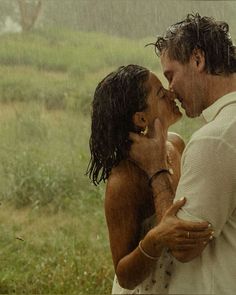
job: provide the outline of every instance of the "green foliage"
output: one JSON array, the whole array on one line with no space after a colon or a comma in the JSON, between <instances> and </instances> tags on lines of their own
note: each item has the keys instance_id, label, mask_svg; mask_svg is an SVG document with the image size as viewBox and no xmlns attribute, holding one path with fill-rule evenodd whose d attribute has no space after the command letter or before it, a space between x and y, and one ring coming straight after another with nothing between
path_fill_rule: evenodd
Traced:
<instances>
[{"instance_id":1,"label":"green foliage","mask_svg":"<svg viewBox=\"0 0 236 295\"><path fill-rule=\"evenodd\" d=\"M118 66L129 63L141 63L147 66L152 66L157 67L157 59L148 55L145 48L146 40L131 40L124 38L113 37L100 33L89 32L89 33L50 29L52 30L36 31L34 33L16 34L6 34L1 36L2 45L0 49L0 63L3 65L25 65L33 67L40 70L67 72L73 72L76 67L80 76L80 71L84 74L98 70L107 67L114 66Z\"/></svg>"},{"instance_id":2,"label":"green foliage","mask_svg":"<svg viewBox=\"0 0 236 295\"><path fill-rule=\"evenodd\" d=\"M98 191L96 199L88 195L84 198L72 202L74 207L68 212L60 211L55 214L49 213L49 208L42 210L36 208L20 210L16 211L2 204L0 218L0 228L1 234L0 238L1 258L0 283L0 294L22 293L33 294L109 294L111 290L113 274L113 269L110 252L108 244L103 211L103 201Z\"/></svg>"},{"instance_id":3,"label":"green foliage","mask_svg":"<svg viewBox=\"0 0 236 295\"><path fill-rule=\"evenodd\" d=\"M15 109L12 108L5 116L4 121L0 126L0 134L1 138L0 147L0 169L1 187L0 196L2 200L11 200L18 207L29 205L36 206L44 206L51 202L53 202L57 208L63 207L64 202L74 198L78 198L85 189L89 194L89 182L84 175L88 161L88 130L89 119L81 114L60 112L54 113L48 113L39 105L35 103L27 104L15 105Z\"/></svg>"},{"instance_id":4,"label":"green foliage","mask_svg":"<svg viewBox=\"0 0 236 295\"><path fill-rule=\"evenodd\" d=\"M0 293L59 294L99 294L110 293L112 283L113 271L103 210L103 201L104 193L103 186L96 188L91 185L85 174L89 156L88 152L89 118L81 113L68 111L49 111L36 102L9 104L1 105L0 112L0 196L1 200L0 213L0 246L1 252ZM21 237L25 241L15 239Z\"/></svg>"},{"instance_id":5,"label":"green foliage","mask_svg":"<svg viewBox=\"0 0 236 295\"><path fill-rule=\"evenodd\" d=\"M38 71L32 68L21 66L15 67L17 66L8 67L10 66L2 66L0 69L0 86L1 94L0 98L2 103L8 103L17 101L24 102L31 102L35 101L45 105L49 109L64 109L66 104L66 99L71 91L72 92L75 87L75 83L63 75Z\"/></svg>"},{"instance_id":6,"label":"green foliage","mask_svg":"<svg viewBox=\"0 0 236 295\"><path fill-rule=\"evenodd\" d=\"M147 39L138 41L131 41L125 38L111 37L104 34L76 32L65 30L40 30L33 33L17 34L7 34L0 36L1 43L0 54L0 62L1 66L0 71L0 102L6 102L23 101L27 102L32 101L37 101L44 104L49 109L70 109L77 110L84 113L88 113L94 90L98 82L107 74L121 65L126 65L130 63L140 64L153 69L159 68L159 63L157 58L153 52L153 48L144 48L145 44L151 41Z\"/></svg>"}]
</instances>

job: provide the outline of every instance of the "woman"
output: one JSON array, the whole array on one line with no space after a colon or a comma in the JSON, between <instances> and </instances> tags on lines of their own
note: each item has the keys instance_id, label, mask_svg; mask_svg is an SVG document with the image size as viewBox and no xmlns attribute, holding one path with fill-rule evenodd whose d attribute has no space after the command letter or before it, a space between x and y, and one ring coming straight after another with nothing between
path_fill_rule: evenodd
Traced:
<instances>
[{"instance_id":1,"label":"woman","mask_svg":"<svg viewBox=\"0 0 236 295\"><path fill-rule=\"evenodd\" d=\"M144 136L152 136L154 121L158 117L163 126L166 137L166 141L169 169L173 184L173 190L175 190L180 176L180 160L184 145L183 140L176 134L168 134L168 127L180 119L182 115L174 101L173 93L164 89L158 78L146 68L136 65L127 65L111 73L99 83L94 94L92 118L92 131L90 140L91 158L88 170L89 176L95 185L102 181L107 181L105 201L105 211L109 235L111 251L116 275L113 286L113 294L142 293L166 293L168 288L168 280L171 275L172 259L168 249L183 251L191 247L196 247L198 243L208 243L211 233L206 222L196 224L194 230L197 235L198 239L190 238L193 224L178 219L175 215L178 209L184 204L184 200L176 203L167 210L165 215L161 217L162 206L161 202L154 201L146 174L129 159L128 154L131 143L129 139L129 131L140 133Z\"/></svg>"}]
</instances>

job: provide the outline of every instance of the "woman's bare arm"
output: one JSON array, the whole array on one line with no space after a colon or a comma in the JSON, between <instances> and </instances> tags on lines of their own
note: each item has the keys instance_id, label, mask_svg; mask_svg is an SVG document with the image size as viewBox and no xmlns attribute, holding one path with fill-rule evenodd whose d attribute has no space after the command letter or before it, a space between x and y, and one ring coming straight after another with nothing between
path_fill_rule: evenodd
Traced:
<instances>
[{"instance_id":1,"label":"woman's bare arm","mask_svg":"<svg viewBox=\"0 0 236 295\"><path fill-rule=\"evenodd\" d=\"M116 274L119 282L122 287L128 289L133 289L145 279L149 275L151 270L155 265L157 261L145 257L138 247L140 233L142 224L142 220L140 204L140 192L137 187L126 174L110 177L107 185L105 205L105 210L110 242L111 251ZM157 257L161 255L162 247L156 244L156 238L153 232L149 232L144 238L142 242L143 249L150 255L154 257Z\"/></svg>"}]
</instances>

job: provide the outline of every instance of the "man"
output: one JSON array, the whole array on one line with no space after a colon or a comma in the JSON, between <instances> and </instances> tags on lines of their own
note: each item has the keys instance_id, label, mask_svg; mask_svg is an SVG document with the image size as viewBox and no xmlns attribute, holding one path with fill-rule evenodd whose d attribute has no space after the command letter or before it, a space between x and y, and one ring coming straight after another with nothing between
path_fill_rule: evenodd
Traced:
<instances>
[{"instance_id":1,"label":"man","mask_svg":"<svg viewBox=\"0 0 236 295\"><path fill-rule=\"evenodd\" d=\"M170 275L169 288L169 294L234 294L236 289L236 260L235 256L236 250L236 95L236 50L228 32L228 25L224 22L218 22L213 19L197 15L188 15L186 19L170 27L165 36L158 38L155 46L160 56L164 74L168 80L170 89L174 92L188 116L193 118L202 114L207 124L194 134L185 149L182 159L181 176L174 201L186 196L186 204L178 213L178 217L188 220L197 221L205 220L211 223L214 230L214 239L206 246L188 251L172 251L172 255L175 257L173 270ZM171 183L171 175L167 165L165 148L161 132L161 123L157 119L155 123L156 136L152 139L134 134L130 136L133 141L130 157L142 168L146 171L149 177L155 199L168 200L172 196Z\"/></svg>"}]
</instances>

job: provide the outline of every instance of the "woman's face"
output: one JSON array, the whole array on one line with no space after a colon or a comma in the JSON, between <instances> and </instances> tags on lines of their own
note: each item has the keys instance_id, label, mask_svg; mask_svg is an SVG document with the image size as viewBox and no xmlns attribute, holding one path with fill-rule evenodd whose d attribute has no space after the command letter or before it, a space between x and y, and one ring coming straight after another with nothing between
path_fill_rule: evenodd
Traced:
<instances>
[{"instance_id":1,"label":"woman's face","mask_svg":"<svg viewBox=\"0 0 236 295\"><path fill-rule=\"evenodd\" d=\"M181 118L182 114L179 109L175 102L175 97L173 93L169 91L164 88L159 80L154 73L150 72L148 81L145 84L146 89L147 87L148 93L147 102L148 106L146 110L144 111L148 122L149 127L153 126L154 120L158 117L164 126L168 128L171 124L173 124Z\"/></svg>"}]
</instances>

